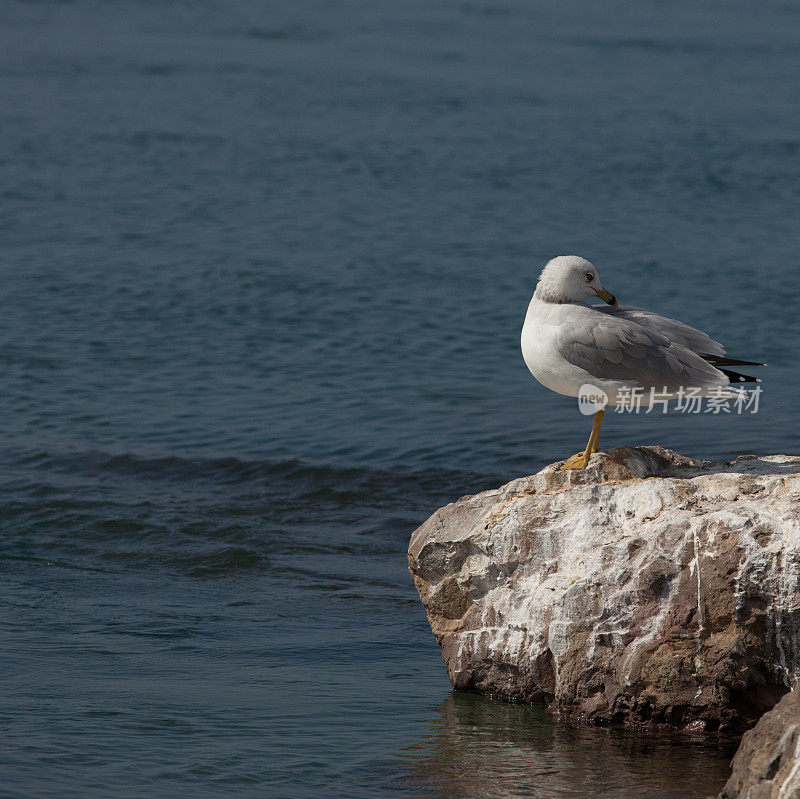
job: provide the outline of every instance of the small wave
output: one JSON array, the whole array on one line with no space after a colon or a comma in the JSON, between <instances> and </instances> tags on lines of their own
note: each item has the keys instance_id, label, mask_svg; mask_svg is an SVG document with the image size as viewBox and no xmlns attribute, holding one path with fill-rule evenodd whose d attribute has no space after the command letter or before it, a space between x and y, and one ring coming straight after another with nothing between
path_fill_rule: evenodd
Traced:
<instances>
[{"instance_id":1,"label":"small wave","mask_svg":"<svg viewBox=\"0 0 800 799\"><path fill-rule=\"evenodd\" d=\"M669 54L676 53L686 54L705 53L745 53L758 56L776 53L792 53L792 46L778 42L763 44L724 43L713 39L693 40L663 39L652 37L607 37L583 36L581 37L569 37L564 40L569 43L598 50L639 50L644 52Z\"/></svg>"},{"instance_id":2,"label":"small wave","mask_svg":"<svg viewBox=\"0 0 800 799\"><path fill-rule=\"evenodd\" d=\"M268 567L269 559L261 553L249 549L238 547L229 547L212 552L190 557L183 557L180 564L181 570L191 577L208 577L223 576L235 572L256 570Z\"/></svg>"},{"instance_id":3,"label":"small wave","mask_svg":"<svg viewBox=\"0 0 800 799\"><path fill-rule=\"evenodd\" d=\"M382 467L311 463L295 459L246 460L234 457L214 458L190 458L175 456L148 458L129 453L112 455L99 450L65 454L52 454L44 452L30 452L17 456L16 463L34 471L90 477L118 476L157 481L188 482L207 481L219 485L276 484L293 485L292 494L307 500L329 499L344 505L395 491L400 486L406 486L410 492L437 493L445 488L451 493L454 486L463 490L478 490L496 481L497 476L431 467Z\"/></svg>"},{"instance_id":4,"label":"small wave","mask_svg":"<svg viewBox=\"0 0 800 799\"><path fill-rule=\"evenodd\" d=\"M284 27L272 28L252 27L246 30L244 34L247 38L271 41L286 41L311 42L322 41L332 38L331 33L311 29L305 26L298 24L291 24Z\"/></svg>"},{"instance_id":5,"label":"small wave","mask_svg":"<svg viewBox=\"0 0 800 799\"><path fill-rule=\"evenodd\" d=\"M217 135L210 135L162 130L140 130L129 134L125 134L124 139L131 146L143 149L158 146L188 145L210 149L218 148L226 143L225 137ZM113 138L111 136L103 135L107 139Z\"/></svg>"}]
</instances>

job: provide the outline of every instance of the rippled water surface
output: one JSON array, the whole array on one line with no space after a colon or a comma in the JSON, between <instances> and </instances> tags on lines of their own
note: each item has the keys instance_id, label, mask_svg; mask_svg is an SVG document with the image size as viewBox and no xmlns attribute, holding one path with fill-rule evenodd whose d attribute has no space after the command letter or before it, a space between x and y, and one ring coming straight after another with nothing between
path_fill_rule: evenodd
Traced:
<instances>
[{"instance_id":1,"label":"rippled water surface","mask_svg":"<svg viewBox=\"0 0 800 799\"><path fill-rule=\"evenodd\" d=\"M443 502L535 470L582 447L589 429L573 403L534 384L519 355L518 331L541 264L557 253L589 256L620 300L678 316L722 339L732 354L770 362L761 409L755 416L607 416L602 444L660 443L694 456L730 458L745 452L797 452L798 203L800 14L793 3L695 0L663 4L437 0L433 2L18 2L0 0L0 202L2 455L0 459L0 572L3 581L0 794L13 797L473 795L563 797L704 797L726 781L730 742L571 728L535 710L453 693L407 572L405 552L410 532Z\"/></svg>"}]
</instances>

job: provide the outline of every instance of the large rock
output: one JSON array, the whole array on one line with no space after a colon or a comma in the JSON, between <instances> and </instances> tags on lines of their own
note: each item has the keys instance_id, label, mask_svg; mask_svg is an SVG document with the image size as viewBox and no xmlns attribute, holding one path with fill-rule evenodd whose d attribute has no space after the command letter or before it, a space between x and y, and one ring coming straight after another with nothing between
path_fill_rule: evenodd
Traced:
<instances>
[{"instance_id":1,"label":"large rock","mask_svg":"<svg viewBox=\"0 0 800 799\"><path fill-rule=\"evenodd\" d=\"M763 716L754 729L745 734L732 763L732 774L719 799L795 799L800 796L800 692L794 690L780 701L777 706Z\"/></svg>"},{"instance_id":2,"label":"large rock","mask_svg":"<svg viewBox=\"0 0 800 799\"><path fill-rule=\"evenodd\" d=\"M461 499L439 510L412 534L409 551L410 569L454 687L519 701L541 701L592 722L652 722L706 729L742 730L775 704L798 678L800 657L800 457L744 457L731 464L695 461L659 447L638 447L597 453L585 471L557 471L558 463L497 489Z\"/></svg>"}]
</instances>

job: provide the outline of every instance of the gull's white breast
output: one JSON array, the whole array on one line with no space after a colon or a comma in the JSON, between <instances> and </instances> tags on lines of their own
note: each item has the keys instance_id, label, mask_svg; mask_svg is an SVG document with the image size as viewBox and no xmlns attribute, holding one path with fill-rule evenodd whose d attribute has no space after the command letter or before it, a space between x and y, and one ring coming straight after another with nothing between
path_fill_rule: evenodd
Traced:
<instances>
[{"instance_id":1,"label":"gull's white breast","mask_svg":"<svg viewBox=\"0 0 800 799\"><path fill-rule=\"evenodd\" d=\"M529 305L521 335L521 345L524 361L535 379L550 390L563 395L577 397L582 386L588 382L597 385L599 381L583 369L570 363L560 354L558 339L563 328L559 325L566 309L575 310L581 307L570 304L557 304L540 301L534 294Z\"/></svg>"}]
</instances>

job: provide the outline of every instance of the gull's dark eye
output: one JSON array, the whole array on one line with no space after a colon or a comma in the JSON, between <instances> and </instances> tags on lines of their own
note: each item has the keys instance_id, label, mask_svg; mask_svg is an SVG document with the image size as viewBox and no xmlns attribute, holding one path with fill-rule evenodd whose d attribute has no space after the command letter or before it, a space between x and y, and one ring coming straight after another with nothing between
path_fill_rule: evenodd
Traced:
<instances>
[{"instance_id":1,"label":"gull's dark eye","mask_svg":"<svg viewBox=\"0 0 800 799\"><path fill-rule=\"evenodd\" d=\"M593 273L587 272L586 271L585 275L587 282L591 282L592 281L594 277Z\"/></svg>"}]
</instances>

